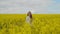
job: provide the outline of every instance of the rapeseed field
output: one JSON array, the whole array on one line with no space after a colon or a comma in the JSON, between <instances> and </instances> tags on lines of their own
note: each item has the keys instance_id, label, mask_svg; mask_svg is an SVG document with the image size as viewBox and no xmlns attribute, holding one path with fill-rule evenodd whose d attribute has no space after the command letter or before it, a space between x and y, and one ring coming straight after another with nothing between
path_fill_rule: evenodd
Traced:
<instances>
[{"instance_id":1,"label":"rapeseed field","mask_svg":"<svg viewBox=\"0 0 60 34\"><path fill-rule=\"evenodd\" d=\"M26 14L0 14L0 34L60 34L60 14L33 14L32 27L30 24L26 23Z\"/></svg>"}]
</instances>

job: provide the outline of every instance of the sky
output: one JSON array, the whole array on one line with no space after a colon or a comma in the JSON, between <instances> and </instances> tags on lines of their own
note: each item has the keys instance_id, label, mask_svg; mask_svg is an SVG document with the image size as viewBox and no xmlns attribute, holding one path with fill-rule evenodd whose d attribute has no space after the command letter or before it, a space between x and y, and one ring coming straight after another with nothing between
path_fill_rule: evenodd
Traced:
<instances>
[{"instance_id":1,"label":"sky","mask_svg":"<svg viewBox=\"0 0 60 34\"><path fill-rule=\"evenodd\" d=\"M60 0L0 0L0 15L1 13L4 14L10 14L8 13L12 14L11 13L15 14L13 13L18 14L24 14L28 12L29 11L30 11L34 14L42 14L40 13L45 14L60 14Z\"/></svg>"}]
</instances>

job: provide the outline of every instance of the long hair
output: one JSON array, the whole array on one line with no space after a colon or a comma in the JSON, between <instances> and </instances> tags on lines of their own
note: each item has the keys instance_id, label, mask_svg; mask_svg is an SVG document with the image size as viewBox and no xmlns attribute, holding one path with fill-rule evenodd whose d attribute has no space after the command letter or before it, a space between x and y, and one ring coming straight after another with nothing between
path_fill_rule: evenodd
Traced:
<instances>
[{"instance_id":1,"label":"long hair","mask_svg":"<svg viewBox=\"0 0 60 34\"><path fill-rule=\"evenodd\" d=\"M32 13L30 11L27 13L27 17L28 15L32 20Z\"/></svg>"}]
</instances>

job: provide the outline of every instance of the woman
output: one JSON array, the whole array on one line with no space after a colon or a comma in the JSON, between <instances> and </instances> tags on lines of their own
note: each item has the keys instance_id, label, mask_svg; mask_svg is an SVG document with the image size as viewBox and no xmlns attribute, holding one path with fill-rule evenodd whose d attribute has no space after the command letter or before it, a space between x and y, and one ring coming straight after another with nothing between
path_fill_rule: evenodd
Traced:
<instances>
[{"instance_id":1,"label":"woman","mask_svg":"<svg viewBox=\"0 0 60 34\"><path fill-rule=\"evenodd\" d=\"M30 10L27 14L26 20L27 24L28 22L31 26L32 22L32 14Z\"/></svg>"}]
</instances>

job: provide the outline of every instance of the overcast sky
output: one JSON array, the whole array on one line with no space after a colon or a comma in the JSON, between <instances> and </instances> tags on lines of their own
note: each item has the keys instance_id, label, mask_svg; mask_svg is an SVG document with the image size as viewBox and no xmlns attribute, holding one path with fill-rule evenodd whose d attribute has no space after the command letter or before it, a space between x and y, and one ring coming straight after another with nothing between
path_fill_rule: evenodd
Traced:
<instances>
[{"instance_id":1,"label":"overcast sky","mask_svg":"<svg viewBox=\"0 0 60 34\"><path fill-rule=\"evenodd\" d=\"M43 13L49 13L47 14L52 13L59 13L60 15L60 0L0 0L0 13L17 13L21 14L22 13L27 13L30 9L32 12L33 13L38 13L36 14L40 13L38 14Z\"/></svg>"}]
</instances>

